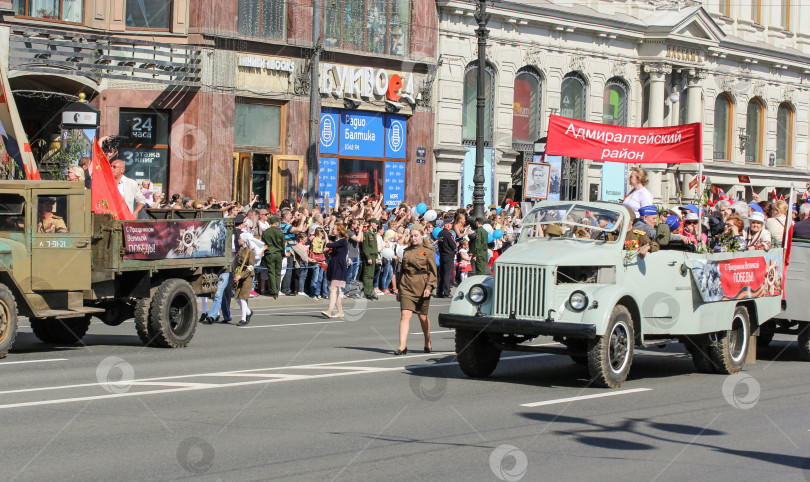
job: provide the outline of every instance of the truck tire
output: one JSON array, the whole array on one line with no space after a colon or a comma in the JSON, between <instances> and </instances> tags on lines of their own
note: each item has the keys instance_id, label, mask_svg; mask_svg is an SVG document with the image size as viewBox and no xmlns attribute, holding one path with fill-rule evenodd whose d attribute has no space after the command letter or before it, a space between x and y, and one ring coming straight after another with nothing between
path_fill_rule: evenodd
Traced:
<instances>
[{"instance_id":1,"label":"truck tire","mask_svg":"<svg viewBox=\"0 0 810 482\"><path fill-rule=\"evenodd\" d=\"M11 291L4 285L0 284L0 358L4 358L7 354L14 342L16 337L18 326L18 319L16 303L15 299Z\"/></svg>"},{"instance_id":2,"label":"truck tire","mask_svg":"<svg viewBox=\"0 0 810 482\"><path fill-rule=\"evenodd\" d=\"M91 323L91 318L89 314L81 317L58 319L44 319L32 318L29 320L33 332L42 342L52 344L74 344L78 342L86 335Z\"/></svg>"},{"instance_id":3,"label":"truck tire","mask_svg":"<svg viewBox=\"0 0 810 482\"><path fill-rule=\"evenodd\" d=\"M709 355L709 346L707 342L701 341L696 337L685 337L682 342L691 356L695 367L699 373L716 373L716 371L712 361Z\"/></svg>"},{"instance_id":4,"label":"truck tire","mask_svg":"<svg viewBox=\"0 0 810 482\"><path fill-rule=\"evenodd\" d=\"M197 316L196 296L192 287L187 281L180 279L170 279L164 281L157 289L152 301L149 311L149 333L152 337L154 346L169 348L176 348L185 347L191 340L196 330Z\"/></svg>"},{"instance_id":5,"label":"truck tire","mask_svg":"<svg viewBox=\"0 0 810 482\"><path fill-rule=\"evenodd\" d=\"M800 333L799 331L798 337L799 359L805 361L810 361L810 323L801 323Z\"/></svg>"},{"instance_id":6,"label":"truck tire","mask_svg":"<svg viewBox=\"0 0 810 482\"><path fill-rule=\"evenodd\" d=\"M625 381L630 371L633 355L634 334L632 316L627 308L618 304L612 311L605 335L598 337L589 344L588 357L588 366L592 382L597 386L608 388L617 388Z\"/></svg>"},{"instance_id":7,"label":"truck tire","mask_svg":"<svg viewBox=\"0 0 810 482\"><path fill-rule=\"evenodd\" d=\"M149 314L152 298L141 298L136 300L134 311L134 322L137 334L144 346L151 346L154 337L149 328Z\"/></svg>"},{"instance_id":8,"label":"truck tire","mask_svg":"<svg viewBox=\"0 0 810 482\"><path fill-rule=\"evenodd\" d=\"M588 365L588 360L587 354L588 348L588 343L584 340L566 340L564 343L569 352L568 355L576 364L583 365Z\"/></svg>"},{"instance_id":9,"label":"truck tire","mask_svg":"<svg viewBox=\"0 0 810 482\"><path fill-rule=\"evenodd\" d=\"M709 355L717 373L724 374L731 374L739 372L744 366L747 354L750 331L749 315L747 309L743 306L736 306L729 330L718 333L716 342L709 346Z\"/></svg>"},{"instance_id":10,"label":"truck tire","mask_svg":"<svg viewBox=\"0 0 810 482\"><path fill-rule=\"evenodd\" d=\"M455 344L458 362L461 369L466 375L472 378L481 378L489 376L495 369L499 361L501 354L501 350L488 339L485 334L474 331L466 330L456 330L455 339Z\"/></svg>"}]
</instances>

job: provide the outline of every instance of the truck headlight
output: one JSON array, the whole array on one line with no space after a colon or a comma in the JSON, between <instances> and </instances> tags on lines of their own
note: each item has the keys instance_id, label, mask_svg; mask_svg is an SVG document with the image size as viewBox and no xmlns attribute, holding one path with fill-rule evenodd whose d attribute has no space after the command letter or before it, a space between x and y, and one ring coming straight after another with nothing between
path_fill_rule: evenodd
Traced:
<instances>
[{"instance_id":1,"label":"truck headlight","mask_svg":"<svg viewBox=\"0 0 810 482\"><path fill-rule=\"evenodd\" d=\"M569 304L575 312L579 312L583 311L587 308L588 304L588 297L584 292L580 291L574 291L569 297Z\"/></svg>"},{"instance_id":2,"label":"truck headlight","mask_svg":"<svg viewBox=\"0 0 810 482\"><path fill-rule=\"evenodd\" d=\"M482 285L478 284L471 287L468 293L468 296L471 302L478 305L482 304L486 301L487 297L487 293L486 288Z\"/></svg>"}]
</instances>

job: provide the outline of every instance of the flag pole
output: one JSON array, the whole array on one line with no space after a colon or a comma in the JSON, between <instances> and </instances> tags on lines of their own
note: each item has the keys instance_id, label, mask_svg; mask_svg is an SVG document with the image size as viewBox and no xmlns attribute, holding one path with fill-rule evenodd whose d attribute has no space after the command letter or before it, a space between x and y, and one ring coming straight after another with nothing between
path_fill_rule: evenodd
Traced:
<instances>
[{"instance_id":1,"label":"flag pole","mask_svg":"<svg viewBox=\"0 0 810 482\"><path fill-rule=\"evenodd\" d=\"M787 237L790 229L793 223L792 207L794 203L794 198L795 186L792 182L788 202L788 208L786 218L782 243L783 248L787 246Z\"/></svg>"},{"instance_id":2,"label":"flag pole","mask_svg":"<svg viewBox=\"0 0 810 482\"><path fill-rule=\"evenodd\" d=\"M698 214L699 220L698 225L697 240L698 246L702 241L702 227L703 217L701 213L702 203L703 184L702 180L703 166L702 162L699 162L698 175L698 196L700 196L698 203Z\"/></svg>"}]
</instances>

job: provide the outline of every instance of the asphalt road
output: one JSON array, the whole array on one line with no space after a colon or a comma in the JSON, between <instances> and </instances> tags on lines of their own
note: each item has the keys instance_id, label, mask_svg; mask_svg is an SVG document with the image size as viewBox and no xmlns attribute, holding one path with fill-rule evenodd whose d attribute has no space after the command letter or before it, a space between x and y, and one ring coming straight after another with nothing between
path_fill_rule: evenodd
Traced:
<instances>
[{"instance_id":1,"label":"asphalt road","mask_svg":"<svg viewBox=\"0 0 810 482\"><path fill-rule=\"evenodd\" d=\"M82 346L54 347L39 343L24 320L14 350L0 364L0 430L3 440L0 461L1 480L154 480L198 478L206 480L691 480L810 480L810 365L798 361L795 342L779 335L757 363L735 376L697 374L679 345L637 353L628 382L615 391L588 387L587 370L563 356L507 352L490 379L468 380L455 364L453 333L434 326L434 354L417 351L395 358L398 311L390 296L385 301L346 303L347 321L319 319L322 304L276 307L270 303L254 303L257 312L250 327L200 325L190 347L172 350L141 347L131 320L116 328L94 323ZM414 351L423 345L417 321L413 320L409 348ZM447 300L433 300L431 320L448 307Z\"/></svg>"}]
</instances>

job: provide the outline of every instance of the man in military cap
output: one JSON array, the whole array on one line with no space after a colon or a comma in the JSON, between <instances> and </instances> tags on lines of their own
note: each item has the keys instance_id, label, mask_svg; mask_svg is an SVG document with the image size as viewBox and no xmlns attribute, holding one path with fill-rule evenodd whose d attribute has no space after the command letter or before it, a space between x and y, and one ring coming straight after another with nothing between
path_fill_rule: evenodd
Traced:
<instances>
[{"instance_id":1,"label":"man in military cap","mask_svg":"<svg viewBox=\"0 0 810 482\"><path fill-rule=\"evenodd\" d=\"M368 227L364 233L361 245L361 255L363 270L363 274L364 294L367 299L374 300L378 299L374 292L374 284L373 282L376 262L378 264L378 251L376 235L377 228L379 221L374 218L368 219Z\"/></svg>"},{"instance_id":2,"label":"man in military cap","mask_svg":"<svg viewBox=\"0 0 810 482\"><path fill-rule=\"evenodd\" d=\"M545 237L554 238L558 238L563 236L564 231L561 225L557 224L551 224L544 227L544 233Z\"/></svg>"},{"instance_id":3,"label":"man in military cap","mask_svg":"<svg viewBox=\"0 0 810 482\"><path fill-rule=\"evenodd\" d=\"M649 238L654 240L657 236L656 226L659 219L657 208L652 205L639 207L639 219L637 219L633 225L633 229L644 231ZM687 244L692 243L689 239L677 234L670 234L670 241L682 241Z\"/></svg>"},{"instance_id":4,"label":"man in military cap","mask_svg":"<svg viewBox=\"0 0 810 482\"><path fill-rule=\"evenodd\" d=\"M490 274L488 266L488 256L487 249L489 232L482 227L486 223L485 218L479 217L473 221L473 227L476 228L474 235L475 237L472 246L472 256L474 267L474 275L486 275Z\"/></svg>"},{"instance_id":5,"label":"man in military cap","mask_svg":"<svg viewBox=\"0 0 810 482\"><path fill-rule=\"evenodd\" d=\"M286 244L284 232L279 227L280 219L274 215L268 219L270 226L262 234L262 240L267 246L264 255L268 271L270 290L269 295L277 299L280 287L281 267L285 252Z\"/></svg>"},{"instance_id":6,"label":"man in military cap","mask_svg":"<svg viewBox=\"0 0 810 482\"><path fill-rule=\"evenodd\" d=\"M38 200L38 214L37 233L68 233L64 219L53 214L54 206L56 202L53 198L39 197Z\"/></svg>"},{"instance_id":7,"label":"man in military cap","mask_svg":"<svg viewBox=\"0 0 810 482\"><path fill-rule=\"evenodd\" d=\"M451 295L451 291L455 269L455 259L457 248L457 244L452 229L453 219L447 216L442 222L442 229L439 234L437 239L438 251L440 260L439 271L439 279L438 284L437 297L442 298L449 298Z\"/></svg>"},{"instance_id":8,"label":"man in military cap","mask_svg":"<svg viewBox=\"0 0 810 482\"><path fill-rule=\"evenodd\" d=\"M628 225L628 229L625 240L625 249L632 250L639 250L638 253L639 258L643 258L650 252L657 252L660 248L659 244L648 236L645 230L638 229L634 229L634 221L635 215L631 208L627 208L629 217ZM640 208L639 215L643 215Z\"/></svg>"}]
</instances>

